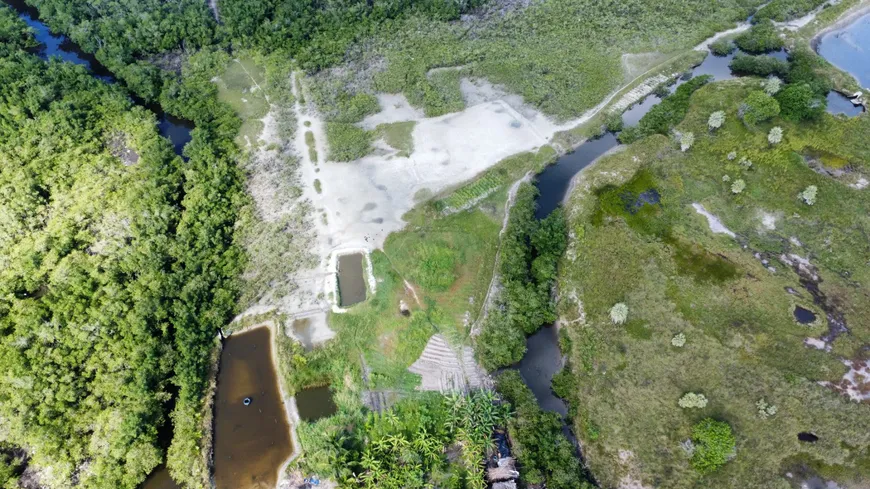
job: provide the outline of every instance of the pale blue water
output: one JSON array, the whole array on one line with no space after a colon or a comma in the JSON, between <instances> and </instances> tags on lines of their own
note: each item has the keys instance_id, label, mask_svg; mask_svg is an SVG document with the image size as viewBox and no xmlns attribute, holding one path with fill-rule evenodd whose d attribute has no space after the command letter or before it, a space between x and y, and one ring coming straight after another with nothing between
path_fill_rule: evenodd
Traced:
<instances>
[{"instance_id":1,"label":"pale blue water","mask_svg":"<svg viewBox=\"0 0 870 489\"><path fill-rule=\"evenodd\" d=\"M841 69L852 74L864 88L870 89L870 13L842 29L831 32L823 36L817 48L818 52L830 62Z\"/></svg>"}]
</instances>

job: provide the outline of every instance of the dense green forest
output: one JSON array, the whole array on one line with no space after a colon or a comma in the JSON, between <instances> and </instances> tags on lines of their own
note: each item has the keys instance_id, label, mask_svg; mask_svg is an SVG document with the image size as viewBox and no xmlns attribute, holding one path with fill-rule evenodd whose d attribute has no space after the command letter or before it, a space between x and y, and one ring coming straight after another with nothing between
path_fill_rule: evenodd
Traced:
<instances>
[{"instance_id":1,"label":"dense green forest","mask_svg":"<svg viewBox=\"0 0 870 489\"><path fill-rule=\"evenodd\" d=\"M49 484L60 485L77 479L82 487L134 487L165 457L156 435L172 414L175 432L171 450L179 480L199 480L202 401L215 336L235 308L236 282L243 259L232 239L241 194L240 177L233 161L233 142L238 125L232 112L216 104L194 73L172 88L171 108L198 123L186 151L187 163L173 153L170 143L157 134L154 114L133 105L123 88L98 81L82 67L53 60L44 62L24 50L35 45L23 23L6 6L0 9L0 36L4 41L0 69L0 184L2 195L0 299L0 359L5 376L0 386L0 406L4 440L31 451L34 463L51 468Z\"/></svg>"}]
</instances>

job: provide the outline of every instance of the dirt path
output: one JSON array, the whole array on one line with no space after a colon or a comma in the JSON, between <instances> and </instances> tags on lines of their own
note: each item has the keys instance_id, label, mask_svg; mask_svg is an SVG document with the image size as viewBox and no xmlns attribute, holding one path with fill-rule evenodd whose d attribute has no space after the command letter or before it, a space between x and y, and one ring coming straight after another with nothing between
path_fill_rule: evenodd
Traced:
<instances>
[{"instance_id":1,"label":"dirt path","mask_svg":"<svg viewBox=\"0 0 870 489\"><path fill-rule=\"evenodd\" d=\"M216 22L220 23L220 17L217 2L217 0L208 0L208 3L209 7L212 11Z\"/></svg>"},{"instance_id":2,"label":"dirt path","mask_svg":"<svg viewBox=\"0 0 870 489\"><path fill-rule=\"evenodd\" d=\"M499 243L494 262L493 275L487 290L483 303L482 311L473 325L470 332L471 337L479 335L483 324L488 314L489 309L494 301L496 292L499 288L499 274L497 270L500 261L501 239L507 227L510 215L510 211L515 201L518 190L522 183L530 182L533 175L529 171L523 178L515 182L510 188L505 206L505 213L501 229L499 235Z\"/></svg>"}]
</instances>

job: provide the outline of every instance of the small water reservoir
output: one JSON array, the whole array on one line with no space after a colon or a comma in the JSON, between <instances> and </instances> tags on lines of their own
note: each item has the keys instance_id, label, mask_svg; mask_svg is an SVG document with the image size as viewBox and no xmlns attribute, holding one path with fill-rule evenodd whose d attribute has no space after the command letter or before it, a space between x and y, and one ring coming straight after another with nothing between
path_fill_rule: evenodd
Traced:
<instances>
[{"instance_id":1,"label":"small water reservoir","mask_svg":"<svg viewBox=\"0 0 870 489\"><path fill-rule=\"evenodd\" d=\"M340 299L340 307L347 307L365 300L366 296L366 286L363 267L363 254L359 253L343 255L338 257L338 284Z\"/></svg>"},{"instance_id":2,"label":"small water reservoir","mask_svg":"<svg viewBox=\"0 0 870 489\"><path fill-rule=\"evenodd\" d=\"M333 400L333 396L328 386L323 386L304 389L296 394L296 399L297 407L300 418L306 421L315 421L319 419L333 415L337 412L337 407Z\"/></svg>"}]
</instances>

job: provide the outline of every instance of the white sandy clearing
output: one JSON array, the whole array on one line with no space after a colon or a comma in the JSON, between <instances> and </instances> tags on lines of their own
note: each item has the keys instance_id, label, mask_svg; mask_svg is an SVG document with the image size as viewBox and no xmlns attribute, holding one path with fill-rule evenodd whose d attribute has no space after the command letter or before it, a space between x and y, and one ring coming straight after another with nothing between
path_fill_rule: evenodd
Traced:
<instances>
[{"instance_id":1,"label":"white sandy clearing","mask_svg":"<svg viewBox=\"0 0 870 489\"><path fill-rule=\"evenodd\" d=\"M825 381L819 382L820 384L831 388L857 402L870 401L870 360L843 360L843 362L849 369L839 382L833 383Z\"/></svg>"},{"instance_id":2,"label":"white sandy clearing","mask_svg":"<svg viewBox=\"0 0 870 489\"><path fill-rule=\"evenodd\" d=\"M830 351L831 347L823 340L810 337L804 339L804 343L806 346L821 350Z\"/></svg>"},{"instance_id":3,"label":"white sandy clearing","mask_svg":"<svg viewBox=\"0 0 870 489\"><path fill-rule=\"evenodd\" d=\"M746 31L751 27L751 24L747 22L742 22L737 27L724 31L720 32L702 42L693 48L698 51L709 51L710 45L719 39Z\"/></svg>"},{"instance_id":4,"label":"white sandy clearing","mask_svg":"<svg viewBox=\"0 0 870 489\"><path fill-rule=\"evenodd\" d=\"M370 130L376 128L379 124L390 123L423 119L425 117L423 111L410 105L405 96L400 94L378 94L377 98L382 110L365 118L360 125L365 129Z\"/></svg>"},{"instance_id":5,"label":"white sandy clearing","mask_svg":"<svg viewBox=\"0 0 870 489\"><path fill-rule=\"evenodd\" d=\"M762 211L758 214L760 215L761 223L762 227L766 230L776 230L776 223L777 217L773 214L766 212Z\"/></svg>"},{"instance_id":6,"label":"white sandy clearing","mask_svg":"<svg viewBox=\"0 0 870 489\"><path fill-rule=\"evenodd\" d=\"M719 218L707 211L704 206L698 203L693 203L692 206L696 212L706 218L710 231L715 234L724 234L733 238L736 237L735 233L730 230L721 222Z\"/></svg>"},{"instance_id":7,"label":"white sandy clearing","mask_svg":"<svg viewBox=\"0 0 870 489\"><path fill-rule=\"evenodd\" d=\"M386 236L406 226L401 217L424 198L466 182L505 158L536 149L551 142L556 133L581 125L608 107L626 86L640 86L621 96L616 105L624 108L647 94L667 76L644 77L658 68L652 68L614 91L597 105L576 119L561 123L552 120L514 94L483 80L462 79L460 85L467 108L463 111L432 118L424 117L422 111L411 106L402 95L378 95L382 111L365 119L360 126L369 129L385 122L416 121L413 133L414 151L407 157L400 157L397 150L379 143L374 153L354 162L342 163L325 161L328 155L324 122L314 107L299 102L298 85L306 92L304 84L291 83L295 97L296 136L292 142L300 161L297 172L302 195L294 204L306 203L315 210L309 217L313 230L311 252L318 257L318 265L296 274L296 291L267 305L262 304L245 311L245 315L277 311L296 318L308 318L316 329L312 335L322 341L335 335L327 327L326 316L336 301L334 257L336 253L351 250L371 251L382 247ZM269 206L269 195L254 196L261 210L267 214L289 212L287 202L273 201ZM305 135L309 130L314 136L318 162L310 161ZM747 28L742 25L701 43L696 49L703 49L714 39ZM271 116L266 116L264 138L269 143ZM317 192L314 180L319 180L321 192Z\"/></svg>"}]
</instances>

